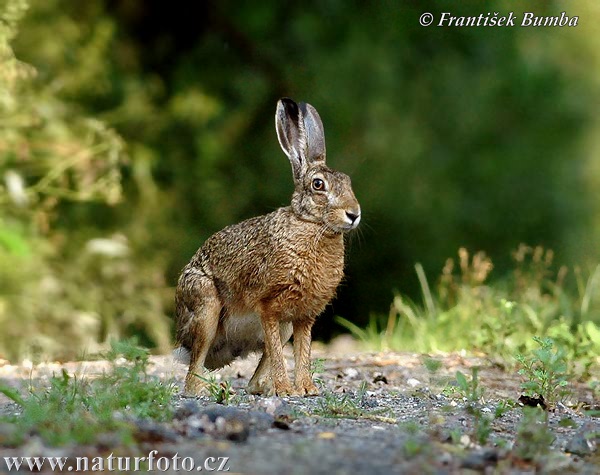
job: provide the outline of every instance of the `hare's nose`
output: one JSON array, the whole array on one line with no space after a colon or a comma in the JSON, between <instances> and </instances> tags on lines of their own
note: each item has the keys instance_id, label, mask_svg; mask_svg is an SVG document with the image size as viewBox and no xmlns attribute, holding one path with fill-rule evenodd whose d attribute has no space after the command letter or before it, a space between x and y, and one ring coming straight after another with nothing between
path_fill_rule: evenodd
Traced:
<instances>
[{"instance_id":1,"label":"hare's nose","mask_svg":"<svg viewBox=\"0 0 600 475\"><path fill-rule=\"evenodd\" d=\"M344 212L352 225L358 225L358 223L360 220L360 212L348 211Z\"/></svg>"}]
</instances>

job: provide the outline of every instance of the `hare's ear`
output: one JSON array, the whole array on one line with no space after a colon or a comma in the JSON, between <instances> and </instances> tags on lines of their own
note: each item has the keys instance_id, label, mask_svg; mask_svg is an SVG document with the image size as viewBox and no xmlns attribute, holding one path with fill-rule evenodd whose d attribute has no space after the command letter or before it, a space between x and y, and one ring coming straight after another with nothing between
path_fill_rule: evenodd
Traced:
<instances>
[{"instance_id":1,"label":"hare's ear","mask_svg":"<svg viewBox=\"0 0 600 475\"><path fill-rule=\"evenodd\" d=\"M301 111L303 119L306 145L306 156L309 164L313 164L320 162L325 162L326 156L326 152L324 132L324 128L320 117L317 111L312 105L305 103L300 103L299 107Z\"/></svg>"},{"instance_id":2,"label":"hare's ear","mask_svg":"<svg viewBox=\"0 0 600 475\"><path fill-rule=\"evenodd\" d=\"M283 98L278 102L275 120L277 133L281 147L291 162L295 181L299 182L309 166L321 162L325 163L325 145L323 127L321 120L316 110L309 104L303 103L297 104L289 98Z\"/></svg>"},{"instance_id":3,"label":"hare's ear","mask_svg":"<svg viewBox=\"0 0 600 475\"><path fill-rule=\"evenodd\" d=\"M287 98L283 98L278 101L275 119L277 135L281 148L288 157L291 163L293 172L294 180L298 182L306 171L307 167L305 150L306 146L304 130L304 126L298 105L291 99Z\"/></svg>"}]
</instances>

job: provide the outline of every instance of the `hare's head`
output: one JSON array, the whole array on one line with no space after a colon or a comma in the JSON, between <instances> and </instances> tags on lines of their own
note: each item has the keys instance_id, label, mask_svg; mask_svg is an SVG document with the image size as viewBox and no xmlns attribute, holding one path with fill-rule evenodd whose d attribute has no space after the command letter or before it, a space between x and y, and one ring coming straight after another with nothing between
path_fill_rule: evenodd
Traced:
<instances>
[{"instance_id":1,"label":"hare's head","mask_svg":"<svg viewBox=\"0 0 600 475\"><path fill-rule=\"evenodd\" d=\"M281 147L291 162L295 186L295 190L292 199L292 210L303 220L324 224L331 232L338 233L350 231L358 226L361 216L360 206L353 192L350 179L347 175L326 167L326 154L323 124L315 108L305 103L297 104L289 98L283 98L278 102L275 120L277 133Z\"/></svg>"}]
</instances>

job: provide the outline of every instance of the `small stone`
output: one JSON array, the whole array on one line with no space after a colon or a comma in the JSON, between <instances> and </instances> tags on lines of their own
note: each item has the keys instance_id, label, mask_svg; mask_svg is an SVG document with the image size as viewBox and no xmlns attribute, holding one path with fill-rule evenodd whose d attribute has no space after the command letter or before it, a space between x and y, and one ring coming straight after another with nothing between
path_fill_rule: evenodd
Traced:
<instances>
[{"instance_id":1,"label":"small stone","mask_svg":"<svg viewBox=\"0 0 600 475\"><path fill-rule=\"evenodd\" d=\"M421 384L422 383L418 380L414 378L410 378L407 380L407 384L412 387L415 387Z\"/></svg>"},{"instance_id":2,"label":"small stone","mask_svg":"<svg viewBox=\"0 0 600 475\"><path fill-rule=\"evenodd\" d=\"M349 379L357 379L359 376L359 372L357 369L350 367L351 368L346 368L343 372L344 376Z\"/></svg>"},{"instance_id":3,"label":"small stone","mask_svg":"<svg viewBox=\"0 0 600 475\"><path fill-rule=\"evenodd\" d=\"M247 414L239 409L217 405L211 405L204 410L200 418L205 433L217 438L226 439L237 442L241 442L246 441L250 433L249 426L249 418Z\"/></svg>"},{"instance_id":4,"label":"small stone","mask_svg":"<svg viewBox=\"0 0 600 475\"><path fill-rule=\"evenodd\" d=\"M199 414L201 412L201 408L197 400L185 400L181 405L175 412L174 417L175 420L183 420Z\"/></svg>"},{"instance_id":5,"label":"small stone","mask_svg":"<svg viewBox=\"0 0 600 475\"><path fill-rule=\"evenodd\" d=\"M496 464L498 460L498 455L496 451L492 450L484 450L482 451L474 451L469 453L461 462L461 467L473 470L484 470L487 466Z\"/></svg>"},{"instance_id":6,"label":"small stone","mask_svg":"<svg viewBox=\"0 0 600 475\"><path fill-rule=\"evenodd\" d=\"M450 465L452 461L452 455L448 452L443 452L442 454L438 456L438 462L442 465L447 466L445 465Z\"/></svg>"},{"instance_id":7,"label":"small stone","mask_svg":"<svg viewBox=\"0 0 600 475\"><path fill-rule=\"evenodd\" d=\"M248 414L249 422L250 426L254 429L258 431L265 431L272 427L275 421L274 415L261 411L250 411Z\"/></svg>"},{"instance_id":8,"label":"small stone","mask_svg":"<svg viewBox=\"0 0 600 475\"><path fill-rule=\"evenodd\" d=\"M291 429L290 425L288 421L282 418L277 418L279 419L275 419L273 423L273 427L278 429L285 430L289 430Z\"/></svg>"},{"instance_id":9,"label":"small stone","mask_svg":"<svg viewBox=\"0 0 600 475\"><path fill-rule=\"evenodd\" d=\"M151 421L144 421L135 421L136 428L135 439L139 442L155 443L160 442L173 442L177 441L178 437L177 433L161 425Z\"/></svg>"},{"instance_id":10,"label":"small stone","mask_svg":"<svg viewBox=\"0 0 600 475\"><path fill-rule=\"evenodd\" d=\"M280 407L289 404L278 397L271 397L269 398L261 399L258 404L258 407L262 408L267 414L274 415Z\"/></svg>"},{"instance_id":11,"label":"small stone","mask_svg":"<svg viewBox=\"0 0 600 475\"><path fill-rule=\"evenodd\" d=\"M565 448L565 451L572 454L580 456L585 456L593 454L597 449L598 443L600 440L600 428L588 423L583 426L568 442Z\"/></svg>"}]
</instances>

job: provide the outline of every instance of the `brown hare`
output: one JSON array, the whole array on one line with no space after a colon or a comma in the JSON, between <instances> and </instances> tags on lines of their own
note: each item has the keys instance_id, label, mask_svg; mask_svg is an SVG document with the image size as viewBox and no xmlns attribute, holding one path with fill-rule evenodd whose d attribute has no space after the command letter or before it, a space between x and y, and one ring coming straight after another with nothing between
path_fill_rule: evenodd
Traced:
<instances>
[{"instance_id":1,"label":"brown hare","mask_svg":"<svg viewBox=\"0 0 600 475\"><path fill-rule=\"evenodd\" d=\"M343 276L344 260L344 233L357 228L361 218L361 211L352 189L349 176L327 167L323 124L317 112L311 105L284 98L277 103L275 121L279 143L291 162L295 187L290 206L227 227L211 236L196 253L179 278L176 294L177 339L183 353L189 354L189 369L185 382L185 394L198 395L207 384L199 377L207 370L219 368L251 352L264 352L248 387L250 393L275 395L315 395L319 393L310 374L311 329L316 318L332 299ZM295 363L294 386L287 376L282 348L292 335Z\"/></svg>"}]
</instances>

